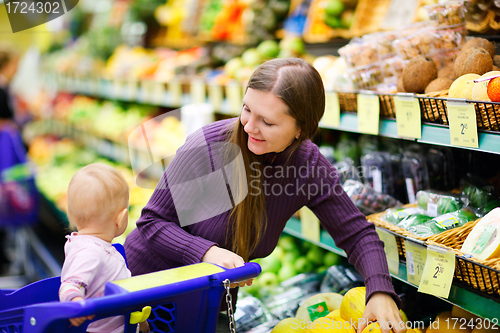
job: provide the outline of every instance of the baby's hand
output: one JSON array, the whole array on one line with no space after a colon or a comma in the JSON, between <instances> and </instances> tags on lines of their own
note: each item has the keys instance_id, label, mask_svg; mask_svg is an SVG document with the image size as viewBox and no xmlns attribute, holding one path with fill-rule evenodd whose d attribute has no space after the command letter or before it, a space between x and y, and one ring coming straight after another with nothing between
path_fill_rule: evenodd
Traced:
<instances>
[{"instance_id":1,"label":"baby's hand","mask_svg":"<svg viewBox=\"0 0 500 333\"><path fill-rule=\"evenodd\" d=\"M77 327L87 320L91 320L93 319L95 315L90 315L92 316L86 316L74 318L71 318L70 321L71 325ZM85 299L81 297L75 297L70 301L81 301Z\"/></svg>"},{"instance_id":2,"label":"baby's hand","mask_svg":"<svg viewBox=\"0 0 500 333\"><path fill-rule=\"evenodd\" d=\"M146 333L150 332L150 328L148 322L146 321L139 323L139 328L142 333Z\"/></svg>"}]
</instances>

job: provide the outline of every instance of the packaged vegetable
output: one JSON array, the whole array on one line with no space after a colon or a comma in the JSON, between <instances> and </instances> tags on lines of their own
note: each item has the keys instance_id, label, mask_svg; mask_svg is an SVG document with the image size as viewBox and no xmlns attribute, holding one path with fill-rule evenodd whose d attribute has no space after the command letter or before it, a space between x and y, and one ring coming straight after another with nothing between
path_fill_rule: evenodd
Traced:
<instances>
[{"instance_id":1,"label":"packaged vegetable","mask_svg":"<svg viewBox=\"0 0 500 333\"><path fill-rule=\"evenodd\" d=\"M344 184L344 182L348 180L348 179L360 181L358 170L354 164L354 162L349 158L348 157L345 161L341 161L334 164L334 166L337 170L339 176L339 180L340 184Z\"/></svg>"},{"instance_id":2,"label":"packaged vegetable","mask_svg":"<svg viewBox=\"0 0 500 333\"><path fill-rule=\"evenodd\" d=\"M468 174L466 178L461 180L462 195L461 193L463 203L470 207L474 210L487 205L489 203L497 199L496 196L494 187L489 183L483 179L474 175Z\"/></svg>"},{"instance_id":3,"label":"packaged vegetable","mask_svg":"<svg viewBox=\"0 0 500 333\"><path fill-rule=\"evenodd\" d=\"M402 160L402 165L403 173L405 181L408 198L408 203L415 203L416 199L415 195L418 191L428 189L429 185L427 166L425 162L425 156L423 153L411 151L412 147L409 147L407 151L404 152Z\"/></svg>"},{"instance_id":4,"label":"packaged vegetable","mask_svg":"<svg viewBox=\"0 0 500 333\"><path fill-rule=\"evenodd\" d=\"M496 208L491 211L485 216L475 225L462 246L461 251L467 254L469 254L481 260L486 260L500 257L500 208Z\"/></svg>"},{"instance_id":5,"label":"packaged vegetable","mask_svg":"<svg viewBox=\"0 0 500 333\"><path fill-rule=\"evenodd\" d=\"M389 208L403 205L399 201L389 195L378 193L368 186L358 181L348 180L343 185L344 190L362 213L367 215L383 211Z\"/></svg>"},{"instance_id":6,"label":"packaged vegetable","mask_svg":"<svg viewBox=\"0 0 500 333\"><path fill-rule=\"evenodd\" d=\"M390 194L394 193L394 186L392 166L389 152L372 152L361 157L361 164L364 175L365 184L367 184L377 192L386 194Z\"/></svg>"},{"instance_id":7,"label":"packaged vegetable","mask_svg":"<svg viewBox=\"0 0 500 333\"><path fill-rule=\"evenodd\" d=\"M418 213L407 216L396 225L404 229L408 230L412 230L412 226L413 227L424 224L425 223L432 219L432 217L424 214Z\"/></svg>"},{"instance_id":8,"label":"packaged vegetable","mask_svg":"<svg viewBox=\"0 0 500 333\"><path fill-rule=\"evenodd\" d=\"M411 215L424 213L422 209L418 207L409 207L405 208L399 207L401 208L391 208L385 211L385 213L381 216L382 220L383 220L392 224L396 225L402 221L402 220Z\"/></svg>"},{"instance_id":9,"label":"packaged vegetable","mask_svg":"<svg viewBox=\"0 0 500 333\"><path fill-rule=\"evenodd\" d=\"M462 207L459 196L451 193L429 190L425 190L423 191L419 191L416 196L418 205L420 208L424 210L427 215L434 217L459 210Z\"/></svg>"},{"instance_id":10,"label":"packaged vegetable","mask_svg":"<svg viewBox=\"0 0 500 333\"><path fill-rule=\"evenodd\" d=\"M427 150L426 155L426 162L428 171L430 188L438 190L444 190L454 188L455 184L454 179L454 166L453 155L451 149L447 147L432 147Z\"/></svg>"},{"instance_id":11,"label":"packaged vegetable","mask_svg":"<svg viewBox=\"0 0 500 333\"><path fill-rule=\"evenodd\" d=\"M420 224L413 225L408 227L407 230L413 233L418 236L423 237L429 237L431 236L453 228L462 226L466 223L470 221L474 220L478 217L469 209L465 208L457 211L439 216Z\"/></svg>"}]
</instances>

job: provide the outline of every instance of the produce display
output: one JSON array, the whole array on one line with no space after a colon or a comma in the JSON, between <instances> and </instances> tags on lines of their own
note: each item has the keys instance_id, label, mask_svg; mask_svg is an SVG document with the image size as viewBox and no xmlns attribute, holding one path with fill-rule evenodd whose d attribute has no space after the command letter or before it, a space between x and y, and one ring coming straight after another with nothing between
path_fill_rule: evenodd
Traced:
<instances>
[{"instance_id":1,"label":"produce display","mask_svg":"<svg viewBox=\"0 0 500 333\"><path fill-rule=\"evenodd\" d=\"M418 207L425 211L426 215L434 217L441 215L459 210L462 206L459 196L451 193L425 190L426 191L419 191L416 196L418 204Z\"/></svg>"},{"instance_id":2,"label":"produce display","mask_svg":"<svg viewBox=\"0 0 500 333\"><path fill-rule=\"evenodd\" d=\"M495 208L487 214L476 224L471 232L467 237L461 249L462 252L469 254L481 260L485 260L500 257L500 208Z\"/></svg>"},{"instance_id":3,"label":"produce display","mask_svg":"<svg viewBox=\"0 0 500 333\"><path fill-rule=\"evenodd\" d=\"M347 180L343 186L344 190L351 199L362 213L366 215L382 211L388 208L403 204L389 195L377 192L370 187L363 184L357 181L351 180Z\"/></svg>"}]
</instances>

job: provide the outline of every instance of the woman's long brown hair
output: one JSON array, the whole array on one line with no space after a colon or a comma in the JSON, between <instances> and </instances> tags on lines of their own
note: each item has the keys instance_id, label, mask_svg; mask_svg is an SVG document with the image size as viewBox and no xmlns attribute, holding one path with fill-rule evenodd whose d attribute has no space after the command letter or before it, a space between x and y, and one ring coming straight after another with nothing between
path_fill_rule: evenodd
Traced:
<instances>
[{"instance_id":1,"label":"woman's long brown hair","mask_svg":"<svg viewBox=\"0 0 500 333\"><path fill-rule=\"evenodd\" d=\"M324 113L325 103L325 96L323 82L318 72L309 64L300 58L283 58L268 61L257 68L250 79L247 88L255 89L260 91L269 92L281 99L288 107L288 112L296 121L298 126L301 130L299 138L295 140L287 151L291 155L299 146L305 140L313 138L317 131L319 122ZM265 198L262 189L262 174L261 169L264 156L252 153L248 148L248 135L244 130L241 121L237 121L230 133L228 141L237 145L240 149L243 157L244 165L245 175L239 175L241 179L245 177L243 185L246 181L247 188L255 189L258 183L259 191L249 191L245 198L234 208L230 216L232 237L232 250L247 261L262 237L265 231L267 223L265 207Z\"/></svg>"}]
</instances>

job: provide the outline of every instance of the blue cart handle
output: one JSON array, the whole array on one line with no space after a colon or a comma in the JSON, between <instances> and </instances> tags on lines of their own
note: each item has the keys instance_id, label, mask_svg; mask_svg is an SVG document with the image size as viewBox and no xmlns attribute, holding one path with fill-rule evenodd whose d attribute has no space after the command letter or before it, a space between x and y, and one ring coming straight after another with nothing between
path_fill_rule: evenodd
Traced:
<instances>
[{"instance_id":1,"label":"blue cart handle","mask_svg":"<svg viewBox=\"0 0 500 333\"><path fill-rule=\"evenodd\" d=\"M225 272L217 273L212 276L213 280L212 286L219 286L223 285L223 281L228 278L232 283L244 281L253 278L257 277L261 272L261 268L259 264L251 262L248 262L243 266L231 269L227 269Z\"/></svg>"}]
</instances>

